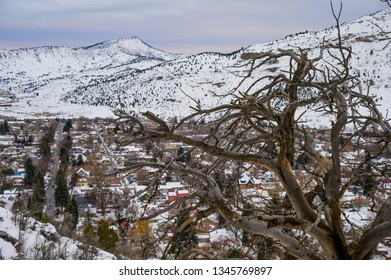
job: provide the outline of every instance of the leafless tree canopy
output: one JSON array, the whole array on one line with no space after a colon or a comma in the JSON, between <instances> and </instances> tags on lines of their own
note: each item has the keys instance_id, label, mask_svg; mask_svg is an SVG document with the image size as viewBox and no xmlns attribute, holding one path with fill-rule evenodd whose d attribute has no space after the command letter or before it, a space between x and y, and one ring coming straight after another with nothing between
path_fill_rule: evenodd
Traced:
<instances>
[{"instance_id":1,"label":"leafless tree canopy","mask_svg":"<svg viewBox=\"0 0 391 280\"><path fill-rule=\"evenodd\" d=\"M324 41L317 51L296 48L260 53L242 53L243 64L233 70L234 74L243 76L241 83L229 94L233 98L230 103L212 108L193 108L193 113L175 123L169 123L149 111L138 117L119 111L120 119L133 127L122 143L129 143L150 141L154 143L164 140L177 141L193 148L187 153L198 153L201 158L209 157L208 165L195 159L186 164L179 160L183 155L167 157L159 156L153 161L130 160L124 172L134 172L144 167L156 168L157 174L168 172L181 176L193 186L191 195L185 199L191 200L204 210L190 217L183 227L213 213L220 215L226 224L247 232L253 237L260 236L271 241L287 255L300 259L369 259L381 241L391 235L391 198L380 196L376 187L370 191L375 218L365 229L353 225L341 209L341 199L366 169L374 179L390 176L389 163L391 128L387 120L382 116L369 92L365 91L359 79L349 72L349 63L353 53L351 48L343 43L340 33L336 40ZM286 197L279 197L271 190L256 203L241 194L236 183L237 177L249 168L272 172ZM329 119L329 127L320 130L309 122L309 115ZM187 134L185 129L191 125L209 132L201 140ZM344 155L347 149L353 149L357 155L353 164ZM319 142L326 146L325 153L316 148ZM150 186L150 190L159 188L155 180ZM349 233L344 229L349 223L354 233ZM180 204L174 202L167 210ZM338 24L339 16L334 14ZM154 124L152 128L145 123ZM272 68L275 63L279 68Z\"/></svg>"},{"instance_id":2,"label":"leafless tree canopy","mask_svg":"<svg viewBox=\"0 0 391 280\"><path fill-rule=\"evenodd\" d=\"M391 6L391 1L389 0L381 0L379 1L386 3L390 8Z\"/></svg>"}]
</instances>

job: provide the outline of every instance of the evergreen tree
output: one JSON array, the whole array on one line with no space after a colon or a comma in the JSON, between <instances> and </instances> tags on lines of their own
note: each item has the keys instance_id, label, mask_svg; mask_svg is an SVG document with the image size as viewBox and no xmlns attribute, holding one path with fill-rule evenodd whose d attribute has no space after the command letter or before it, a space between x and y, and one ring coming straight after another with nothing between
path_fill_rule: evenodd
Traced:
<instances>
[{"instance_id":1,"label":"evergreen tree","mask_svg":"<svg viewBox=\"0 0 391 280\"><path fill-rule=\"evenodd\" d=\"M98 245L97 242L96 228L91 224L91 222L88 217L88 212L87 215L87 223L83 230L83 242L91 245L96 246Z\"/></svg>"},{"instance_id":2,"label":"evergreen tree","mask_svg":"<svg viewBox=\"0 0 391 280\"><path fill-rule=\"evenodd\" d=\"M41 140L40 145L40 150L43 157L43 158L50 157L51 155L51 150L50 145L47 141L43 140Z\"/></svg>"},{"instance_id":3,"label":"evergreen tree","mask_svg":"<svg viewBox=\"0 0 391 280\"><path fill-rule=\"evenodd\" d=\"M116 123L116 125L113 131L115 131L113 132L117 134L119 130L120 132L121 129L119 125L119 123Z\"/></svg>"},{"instance_id":4,"label":"evergreen tree","mask_svg":"<svg viewBox=\"0 0 391 280\"><path fill-rule=\"evenodd\" d=\"M5 131L4 124L3 122L0 122L0 135L5 135Z\"/></svg>"},{"instance_id":5,"label":"evergreen tree","mask_svg":"<svg viewBox=\"0 0 391 280\"><path fill-rule=\"evenodd\" d=\"M14 173L14 169L13 171L12 167L7 167L9 168L2 169L0 172L1 175L13 175Z\"/></svg>"},{"instance_id":6,"label":"evergreen tree","mask_svg":"<svg viewBox=\"0 0 391 280\"><path fill-rule=\"evenodd\" d=\"M61 164L66 165L70 164L69 163L69 156L68 152L65 147L61 147L60 150L60 155L59 153Z\"/></svg>"},{"instance_id":7,"label":"evergreen tree","mask_svg":"<svg viewBox=\"0 0 391 280\"><path fill-rule=\"evenodd\" d=\"M179 160L180 162L185 163L189 163L191 159L191 157L190 153L187 153L182 145L181 147L179 147L177 152L177 156L180 157Z\"/></svg>"},{"instance_id":8,"label":"evergreen tree","mask_svg":"<svg viewBox=\"0 0 391 280\"><path fill-rule=\"evenodd\" d=\"M371 164L371 156L369 152L366 152L365 157L365 163L360 169L358 172L357 178L354 183L356 185L361 186L363 190L363 194L368 197L372 197L371 193L373 189L376 185L376 181L373 175L373 172Z\"/></svg>"},{"instance_id":9,"label":"evergreen tree","mask_svg":"<svg viewBox=\"0 0 391 280\"><path fill-rule=\"evenodd\" d=\"M297 163L303 165L305 165L311 163L311 158L305 153L303 153L299 155L297 159Z\"/></svg>"},{"instance_id":10,"label":"evergreen tree","mask_svg":"<svg viewBox=\"0 0 391 280\"><path fill-rule=\"evenodd\" d=\"M98 224L97 232L99 243L102 247L102 249L112 252L115 250L117 241L118 241L118 236L114 230L110 228L108 222L104 220L100 220Z\"/></svg>"},{"instance_id":11,"label":"evergreen tree","mask_svg":"<svg viewBox=\"0 0 391 280\"><path fill-rule=\"evenodd\" d=\"M71 218L72 225L72 229L75 229L78 222L79 214L77 203L74 197L72 197L67 206L66 211L72 215L72 220Z\"/></svg>"},{"instance_id":12,"label":"evergreen tree","mask_svg":"<svg viewBox=\"0 0 391 280\"><path fill-rule=\"evenodd\" d=\"M80 153L77 158L76 165L79 166L83 166L84 164L84 162L83 157Z\"/></svg>"},{"instance_id":13,"label":"evergreen tree","mask_svg":"<svg viewBox=\"0 0 391 280\"><path fill-rule=\"evenodd\" d=\"M24 182L25 186L29 186L31 187L33 185L35 176L35 167L31 158L27 158L24 165L26 175L25 173L25 175Z\"/></svg>"},{"instance_id":14,"label":"evergreen tree","mask_svg":"<svg viewBox=\"0 0 391 280\"><path fill-rule=\"evenodd\" d=\"M8 134L10 131L10 129L7 121L5 119L3 126L4 126L4 130L5 134Z\"/></svg>"},{"instance_id":15,"label":"evergreen tree","mask_svg":"<svg viewBox=\"0 0 391 280\"><path fill-rule=\"evenodd\" d=\"M45 183L44 176L41 170L39 169L38 169L35 175L34 180L34 189L36 190L39 197L42 202L46 201L45 200L46 194L45 187Z\"/></svg>"},{"instance_id":16,"label":"evergreen tree","mask_svg":"<svg viewBox=\"0 0 391 280\"><path fill-rule=\"evenodd\" d=\"M69 132L72 127L73 127L72 124L72 119L67 119L64 126L63 131L65 132Z\"/></svg>"},{"instance_id":17,"label":"evergreen tree","mask_svg":"<svg viewBox=\"0 0 391 280\"><path fill-rule=\"evenodd\" d=\"M373 168L369 167L369 171L368 171L367 175L364 176L363 181L363 194L368 197L372 197L372 191L376 186L376 182L373 176L368 174L372 174L372 169Z\"/></svg>"},{"instance_id":18,"label":"evergreen tree","mask_svg":"<svg viewBox=\"0 0 391 280\"><path fill-rule=\"evenodd\" d=\"M40 169L38 169L35 173L34 179L33 182L33 192L28 201L28 208L31 214L35 219L40 220L42 217L45 200L46 193L45 190L45 186L44 177Z\"/></svg>"},{"instance_id":19,"label":"evergreen tree","mask_svg":"<svg viewBox=\"0 0 391 280\"><path fill-rule=\"evenodd\" d=\"M65 148L65 149L68 153L69 154L70 149L71 151L72 145L72 141L73 141L71 136L69 135L68 135L62 140L61 145L61 147Z\"/></svg>"},{"instance_id":20,"label":"evergreen tree","mask_svg":"<svg viewBox=\"0 0 391 280\"><path fill-rule=\"evenodd\" d=\"M27 207L29 211L31 216L38 220L40 220L42 216L43 212L44 204L42 200L41 196L38 189L34 188L32 195L29 197Z\"/></svg>"},{"instance_id":21,"label":"evergreen tree","mask_svg":"<svg viewBox=\"0 0 391 280\"><path fill-rule=\"evenodd\" d=\"M67 189L66 177L65 172L63 168L60 168L57 174L56 181L57 186L55 190L54 197L55 195L55 204L56 206L61 208L62 209L68 205L69 200L68 187Z\"/></svg>"},{"instance_id":22,"label":"evergreen tree","mask_svg":"<svg viewBox=\"0 0 391 280\"><path fill-rule=\"evenodd\" d=\"M1 122L0 125L0 134L3 135L8 134L10 131L10 129L7 121L3 121L5 122Z\"/></svg>"},{"instance_id":23,"label":"evergreen tree","mask_svg":"<svg viewBox=\"0 0 391 280\"><path fill-rule=\"evenodd\" d=\"M33 143L34 141L34 136L33 135L29 135L27 142L29 144Z\"/></svg>"},{"instance_id":24,"label":"evergreen tree","mask_svg":"<svg viewBox=\"0 0 391 280\"><path fill-rule=\"evenodd\" d=\"M80 178L80 175L78 173L74 172L71 177L70 184L71 187L76 185L78 178Z\"/></svg>"}]
</instances>

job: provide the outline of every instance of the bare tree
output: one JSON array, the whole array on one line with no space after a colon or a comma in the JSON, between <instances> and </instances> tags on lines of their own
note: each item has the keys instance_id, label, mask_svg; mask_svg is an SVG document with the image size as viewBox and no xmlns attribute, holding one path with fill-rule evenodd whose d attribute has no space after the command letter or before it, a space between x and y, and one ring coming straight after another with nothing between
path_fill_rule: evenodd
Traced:
<instances>
[{"instance_id":1,"label":"bare tree","mask_svg":"<svg viewBox=\"0 0 391 280\"><path fill-rule=\"evenodd\" d=\"M88 195L96 202L98 208L101 210L103 217L105 217L107 211L107 207L112 203L112 196L108 184L109 178L105 174L108 167L104 164L100 165L94 165L91 176L93 189Z\"/></svg>"},{"instance_id":2,"label":"bare tree","mask_svg":"<svg viewBox=\"0 0 391 280\"><path fill-rule=\"evenodd\" d=\"M363 173L363 166L371 165L370 174L373 178L383 178L390 175L389 162L391 127L387 120L382 116L369 92L364 92L362 82L350 72L350 61L353 55L352 48L343 42L339 26L339 14L333 13L337 23L338 36L336 40L324 40L317 51L299 47L259 53L242 53L243 64L234 70L236 75L242 75L243 79L233 91L227 94L233 101L213 108L195 107L193 113L173 124L169 123L149 111L138 117L119 111L120 118L132 124L133 129L121 142L125 144L149 141L173 140L192 147L194 152L209 156L209 163L195 164L192 168L175 158L168 162L131 160L122 172L131 172L146 167L187 177L196 182L188 199L205 209L190 217L182 227L192 224L211 214L219 214L226 224L247 232L273 241L286 255L299 259L369 259L380 242L391 235L391 198L386 196L373 202L374 220L365 227L354 226L341 207L341 201L346 193ZM260 195L262 202L254 202L241 193L236 182L237 177L250 168L271 172L275 178L276 189ZM182 132L190 123L210 132L200 140ZM328 119L329 127L320 132L318 126L309 120L317 117ZM345 150L350 146L356 151L355 161L346 158ZM281 187L285 196L280 198L271 194L278 192L276 187ZM328 152L317 149L317 143L328 147ZM251 214L242 215L248 210L244 205L251 205ZM153 123L157 129L148 128L144 122ZM353 236L346 231L349 227L356 232ZM371 193L378 192L375 185ZM304 164L302 158L304 154L307 159ZM349 128L353 133L345 133ZM166 211L176 206L170 205Z\"/></svg>"},{"instance_id":3,"label":"bare tree","mask_svg":"<svg viewBox=\"0 0 391 280\"><path fill-rule=\"evenodd\" d=\"M380 2L384 2L385 3L390 7L391 7L391 1L389 0L380 0Z\"/></svg>"}]
</instances>

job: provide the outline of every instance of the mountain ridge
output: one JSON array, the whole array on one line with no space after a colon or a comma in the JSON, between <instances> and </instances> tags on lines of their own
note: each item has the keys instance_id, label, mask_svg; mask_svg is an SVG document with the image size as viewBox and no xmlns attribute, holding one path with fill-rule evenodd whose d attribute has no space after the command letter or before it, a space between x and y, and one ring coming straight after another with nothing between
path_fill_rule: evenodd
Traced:
<instances>
[{"instance_id":1,"label":"mountain ridge","mask_svg":"<svg viewBox=\"0 0 391 280\"><path fill-rule=\"evenodd\" d=\"M80 61L75 53L70 52L68 57L64 54L55 57L62 58L65 62L57 69L44 61L38 65L39 57L43 60L50 54L35 53L33 58L28 58L35 63L33 69L26 70L29 63L28 59L19 64L21 58L10 61L8 67L4 62L4 56L0 50L0 88L15 93L21 100L30 99L28 110L32 115L40 110L39 106L48 99L55 102L50 104L53 114L68 114L55 111L59 103L71 111L68 115L76 116L80 106L88 107L93 111L108 112L102 108L119 107L138 112L149 110L164 116L173 115L183 116L189 113L189 107L196 105L193 100L199 100L202 107L215 106L224 102L229 102L228 98L216 97L224 95L237 85L240 79L232 74L231 70L241 63L240 53L252 51L275 51L279 49L308 48L313 54L326 41L332 42L338 36L335 26L324 30L303 32L286 36L279 40L248 46L228 54L208 52L192 55L171 54L154 48L145 43L139 37L122 38L101 42L93 45L76 49L87 52ZM391 27L391 17L390 8L340 25L344 41L352 45L355 56L351 63L352 72L363 77L364 82L371 81L374 94L391 101L386 89L390 84L389 72L385 66L391 55L389 48L381 51L387 41L391 39L388 31ZM23 106L22 101L18 110L17 104L8 110L10 115L19 115ZM269 72L272 67L262 69ZM279 64L273 67L285 67Z\"/></svg>"}]
</instances>

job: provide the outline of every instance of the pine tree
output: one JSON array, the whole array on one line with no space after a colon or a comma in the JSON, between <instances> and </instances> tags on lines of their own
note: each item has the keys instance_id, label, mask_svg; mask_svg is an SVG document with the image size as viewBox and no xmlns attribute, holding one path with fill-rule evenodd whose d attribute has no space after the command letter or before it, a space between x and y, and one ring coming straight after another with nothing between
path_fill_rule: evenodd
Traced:
<instances>
[{"instance_id":1,"label":"pine tree","mask_svg":"<svg viewBox=\"0 0 391 280\"><path fill-rule=\"evenodd\" d=\"M30 212L30 213L35 219L40 220L42 217L45 199L45 189L44 178L42 172L38 169L36 173L35 174L33 181L33 192L31 196L29 197L28 202L28 208Z\"/></svg>"},{"instance_id":2,"label":"pine tree","mask_svg":"<svg viewBox=\"0 0 391 280\"><path fill-rule=\"evenodd\" d=\"M67 119L63 129L64 132L69 132L72 127L73 127L72 124L72 119Z\"/></svg>"},{"instance_id":3,"label":"pine tree","mask_svg":"<svg viewBox=\"0 0 391 280\"><path fill-rule=\"evenodd\" d=\"M362 187L363 193L365 196L370 197L372 196L372 191L375 187L376 185L376 181L373 175L373 172L371 164L371 156L369 152L366 152L365 157L365 164L359 169L358 173L357 178L353 184L358 185Z\"/></svg>"},{"instance_id":4,"label":"pine tree","mask_svg":"<svg viewBox=\"0 0 391 280\"><path fill-rule=\"evenodd\" d=\"M10 129L7 121L5 119L3 126L4 126L4 130L5 134L8 134L10 131Z\"/></svg>"},{"instance_id":5,"label":"pine tree","mask_svg":"<svg viewBox=\"0 0 391 280\"><path fill-rule=\"evenodd\" d=\"M76 172L74 172L71 177L70 184L71 187L75 186L77 182L77 181L80 177L80 175Z\"/></svg>"},{"instance_id":6,"label":"pine tree","mask_svg":"<svg viewBox=\"0 0 391 280\"><path fill-rule=\"evenodd\" d=\"M34 182L35 172L35 167L31 158L27 158L27 159L25 162L24 166L26 174L25 175L24 182L25 186L32 186Z\"/></svg>"},{"instance_id":7,"label":"pine tree","mask_svg":"<svg viewBox=\"0 0 391 280\"><path fill-rule=\"evenodd\" d=\"M4 123L2 122L0 122L0 135L4 135L5 133Z\"/></svg>"},{"instance_id":8,"label":"pine tree","mask_svg":"<svg viewBox=\"0 0 391 280\"><path fill-rule=\"evenodd\" d=\"M60 160L62 165L68 165L69 163L69 156L68 152L65 147L61 147L59 155L60 156Z\"/></svg>"},{"instance_id":9,"label":"pine tree","mask_svg":"<svg viewBox=\"0 0 391 280\"><path fill-rule=\"evenodd\" d=\"M77 203L74 197L72 197L67 206L66 211L72 215L72 220L71 218L72 225L72 229L75 229L78 222L79 214Z\"/></svg>"},{"instance_id":10,"label":"pine tree","mask_svg":"<svg viewBox=\"0 0 391 280\"><path fill-rule=\"evenodd\" d=\"M4 135L10 133L10 128L7 121L5 119L5 121L0 123L0 135Z\"/></svg>"},{"instance_id":11,"label":"pine tree","mask_svg":"<svg viewBox=\"0 0 391 280\"><path fill-rule=\"evenodd\" d=\"M83 230L83 237L82 239L84 243L95 246L98 246L97 241L97 236L96 229L91 223L88 218L88 213L87 215L87 223Z\"/></svg>"},{"instance_id":12,"label":"pine tree","mask_svg":"<svg viewBox=\"0 0 391 280\"><path fill-rule=\"evenodd\" d=\"M177 152L177 156L180 157L178 160L183 163L189 163L191 159L191 157L190 153L186 152L184 148L184 147L180 146L182 147L179 147Z\"/></svg>"},{"instance_id":13,"label":"pine tree","mask_svg":"<svg viewBox=\"0 0 391 280\"><path fill-rule=\"evenodd\" d=\"M99 243L102 247L102 249L112 252L115 250L117 241L118 241L118 236L114 230L110 228L108 222L104 220L100 220L98 224L97 233L99 241Z\"/></svg>"},{"instance_id":14,"label":"pine tree","mask_svg":"<svg viewBox=\"0 0 391 280\"><path fill-rule=\"evenodd\" d=\"M121 128L120 129L119 123L116 123L116 125L113 131L113 132L117 134L119 130L120 132Z\"/></svg>"},{"instance_id":15,"label":"pine tree","mask_svg":"<svg viewBox=\"0 0 391 280\"><path fill-rule=\"evenodd\" d=\"M69 196L68 191L64 169L60 168L57 174L56 181L57 186L55 190L55 204L56 206L61 208L62 209L68 205L69 200Z\"/></svg>"},{"instance_id":16,"label":"pine tree","mask_svg":"<svg viewBox=\"0 0 391 280\"><path fill-rule=\"evenodd\" d=\"M71 136L69 135L68 135L62 140L61 145L61 147L65 148L65 149L68 153L69 155L69 151L70 151L72 147L72 143L73 141Z\"/></svg>"},{"instance_id":17,"label":"pine tree","mask_svg":"<svg viewBox=\"0 0 391 280\"><path fill-rule=\"evenodd\" d=\"M40 150L43 157L43 158L48 157L52 156L51 155L51 150L50 145L47 141L43 140L41 140L40 145Z\"/></svg>"},{"instance_id":18,"label":"pine tree","mask_svg":"<svg viewBox=\"0 0 391 280\"><path fill-rule=\"evenodd\" d=\"M35 175L34 180L34 189L36 189L40 199L43 203L45 200L46 194L45 187L45 183L44 176L41 170L39 169L38 169Z\"/></svg>"},{"instance_id":19,"label":"pine tree","mask_svg":"<svg viewBox=\"0 0 391 280\"><path fill-rule=\"evenodd\" d=\"M33 135L29 135L27 142L27 144L32 144L34 141L34 136Z\"/></svg>"},{"instance_id":20,"label":"pine tree","mask_svg":"<svg viewBox=\"0 0 391 280\"><path fill-rule=\"evenodd\" d=\"M80 153L77 158L76 165L79 166L83 166L84 164L84 162L83 157Z\"/></svg>"},{"instance_id":21,"label":"pine tree","mask_svg":"<svg viewBox=\"0 0 391 280\"><path fill-rule=\"evenodd\" d=\"M40 220L42 216L43 212L44 204L42 201L41 197L38 190L36 189L35 188L31 197L29 197L27 206L31 216L38 220Z\"/></svg>"}]
</instances>

